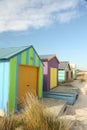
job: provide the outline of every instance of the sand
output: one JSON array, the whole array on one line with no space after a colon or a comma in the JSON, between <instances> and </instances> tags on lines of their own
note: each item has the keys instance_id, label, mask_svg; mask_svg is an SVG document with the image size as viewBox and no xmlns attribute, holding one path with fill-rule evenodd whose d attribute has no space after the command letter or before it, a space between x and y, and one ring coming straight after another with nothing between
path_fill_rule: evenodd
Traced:
<instances>
[{"instance_id":1,"label":"sand","mask_svg":"<svg viewBox=\"0 0 87 130\"><path fill-rule=\"evenodd\" d=\"M70 106L70 110L67 109L66 112L66 117L70 118L69 119L74 121L74 125L72 129L70 130L87 130L87 82L82 82L79 80L75 80L75 81L71 83L74 87L79 88L79 96L74 105L72 106ZM74 115L73 113L74 110Z\"/></svg>"},{"instance_id":2,"label":"sand","mask_svg":"<svg viewBox=\"0 0 87 130\"><path fill-rule=\"evenodd\" d=\"M42 98L44 99L40 100L40 103L43 105L46 112L51 114L52 116L56 117L61 116L61 115L66 107L66 102L64 100L49 98Z\"/></svg>"}]
</instances>

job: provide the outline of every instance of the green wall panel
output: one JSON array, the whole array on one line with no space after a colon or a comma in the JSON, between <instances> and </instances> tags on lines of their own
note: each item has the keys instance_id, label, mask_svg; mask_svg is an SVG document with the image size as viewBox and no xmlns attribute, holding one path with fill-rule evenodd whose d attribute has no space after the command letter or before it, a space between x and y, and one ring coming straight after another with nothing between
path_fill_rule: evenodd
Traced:
<instances>
[{"instance_id":1,"label":"green wall panel","mask_svg":"<svg viewBox=\"0 0 87 130\"><path fill-rule=\"evenodd\" d=\"M29 51L29 65L33 65L33 59L32 61L33 55L33 48L30 48Z\"/></svg>"},{"instance_id":2,"label":"green wall panel","mask_svg":"<svg viewBox=\"0 0 87 130\"><path fill-rule=\"evenodd\" d=\"M9 95L8 106L9 112L13 112L15 107L15 102L16 88L16 67L17 57L15 57L11 59L10 62L10 73L9 86Z\"/></svg>"},{"instance_id":3,"label":"green wall panel","mask_svg":"<svg viewBox=\"0 0 87 130\"><path fill-rule=\"evenodd\" d=\"M22 55L21 60L21 64L26 64L26 51L22 52L22 53L21 57Z\"/></svg>"},{"instance_id":4,"label":"green wall panel","mask_svg":"<svg viewBox=\"0 0 87 130\"><path fill-rule=\"evenodd\" d=\"M39 82L38 80L39 84L38 82L39 86L39 89L38 87L39 91L39 96L38 94L39 98L41 98L43 93L42 94L43 88L43 74L42 76L43 72L43 68L41 66L39 69Z\"/></svg>"},{"instance_id":5,"label":"green wall panel","mask_svg":"<svg viewBox=\"0 0 87 130\"><path fill-rule=\"evenodd\" d=\"M36 66L38 66L39 59L37 55L36 56Z\"/></svg>"}]
</instances>

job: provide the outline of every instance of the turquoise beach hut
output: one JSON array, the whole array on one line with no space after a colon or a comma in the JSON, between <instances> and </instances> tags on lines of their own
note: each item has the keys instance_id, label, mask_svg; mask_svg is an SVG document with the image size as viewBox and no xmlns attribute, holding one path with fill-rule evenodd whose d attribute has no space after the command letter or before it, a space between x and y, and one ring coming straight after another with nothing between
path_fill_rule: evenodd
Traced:
<instances>
[{"instance_id":1,"label":"turquoise beach hut","mask_svg":"<svg viewBox=\"0 0 87 130\"><path fill-rule=\"evenodd\" d=\"M71 80L71 70L69 62L65 61L64 62L60 62L58 70L58 81L61 82L65 82Z\"/></svg>"},{"instance_id":2,"label":"turquoise beach hut","mask_svg":"<svg viewBox=\"0 0 87 130\"><path fill-rule=\"evenodd\" d=\"M18 105L22 104L25 97L28 91L29 92L33 94L39 98L41 98L43 94L43 64L40 59L38 54L34 48L32 47L34 46L25 46L23 47L18 47L4 48L0 48L0 109L4 111L4 112L8 112L7 111L11 113L16 111Z\"/></svg>"}]
</instances>

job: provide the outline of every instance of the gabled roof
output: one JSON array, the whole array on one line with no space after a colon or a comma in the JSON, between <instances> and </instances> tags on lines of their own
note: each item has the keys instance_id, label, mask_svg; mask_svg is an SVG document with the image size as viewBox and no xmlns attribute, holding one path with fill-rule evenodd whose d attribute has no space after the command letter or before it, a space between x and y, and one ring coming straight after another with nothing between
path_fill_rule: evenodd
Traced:
<instances>
[{"instance_id":1,"label":"gabled roof","mask_svg":"<svg viewBox=\"0 0 87 130\"><path fill-rule=\"evenodd\" d=\"M70 68L72 69L76 68L76 65L71 63L70 64Z\"/></svg>"},{"instance_id":2,"label":"gabled roof","mask_svg":"<svg viewBox=\"0 0 87 130\"><path fill-rule=\"evenodd\" d=\"M71 70L70 65L68 61L62 61L64 62L60 62L59 67L58 69L61 70L65 70L66 66L67 67L68 65Z\"/></svg>"},{"instance_id":3,"label":"gabled roof","mask_svg":"<svg viewBox=\"0 0 87 130\"><path fill-rule=\"evenodd\" d=\"M55 54L50 54L48 55L39 55L41 60L44 61L49 61L53 59L54 58L56 58L59 64L59 61Z\"/></svg>"},{"instance_id":4,"label":"gabled roof","mask_svg":"<svg viewBox=\"0 0 87 130\"><path fill-rule=\"evenodd\" d=\"M0 48L0 59L4 59L2 60L7 59L8 59L14 56L15 55L16 55L21 52L33 46L23 46L21 47L14 47L4 48Z\"/></svg>"},{"instance_id":5,"label":"gabled roof","mask_svg":"<svg viewBox=\"0 0 87 130\"><path fill-rule=\"evenodd\" d=\"M36 54L38 55L39 59L40 60L41 60L37 52L36 51L32 45L28 46L26 46L14 47L4 48L0 48L0 60L7 60L20 53L26 50L26 49L33 48ZM41 61L41 62L43 65L44 66L43 62Z\"/></svg>"}]
</instances>

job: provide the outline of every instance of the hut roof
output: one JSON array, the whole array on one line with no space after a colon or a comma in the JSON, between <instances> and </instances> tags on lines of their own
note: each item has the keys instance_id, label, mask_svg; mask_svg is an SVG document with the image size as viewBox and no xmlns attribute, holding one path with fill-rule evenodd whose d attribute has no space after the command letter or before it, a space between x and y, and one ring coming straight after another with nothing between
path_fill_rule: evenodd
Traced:
<instances>
[{"instance_id":1,"label":"hut roof","mask_svg":"<svg viewBox=\"0 0 87 130\"><path fill-rule=\"evenodd\" d=\"M71 69L75 69L76 68L76 64L74 64L70 63L70 65Z\"/></svg>"},{"instance_id":2,"label":"hut roof","mask_svg":"<svg viewBox=\"0 0 87 130\"><path fill-rule=\"evenodd\" d=\"M54 58L56 58L59 64L59 61L55 54L50 54L48 55L39 55L41 60L44 61L49 61L53 59Z\"/></svg>"},{"instance_id":3,"label":"hut roof","mask_svg":"<svg viewBox=\"0 0 87 130\"><path fill-rule=\"evenodd\" d=\"M32 47L38 56L40 60L41 60L38 54L32 45L28 46L24 46L14 47L3 48L0 48L0 60L7 60L16 55L26 50L27 49L28 49ZM43 62L41 61L43 65L44 66Z\"/></svg>"},{"instance_id":4,"label":"hut roof","mask_svg":"<svg viewBox=\"0 0 87 130\"><path fill-rule=\"evenodd\" d=\"M68 61L63 61L65 62L60 62L59 66L59 70L63 70L68 66L69 66L69 70L70 68L71 70L70 65Z\"/></svg>"},{"instance_id":5,"label":"hut roof","mask_svg":"<svg viewBox=\"0 0 87 130\"><path fill-rule=\"evenodd\" d=\"M32 46L22 46L20 47L14 47L4 48L0 48L0 59L8 59L21 52L31 47Z\"/></svg>"}]
</instances>

